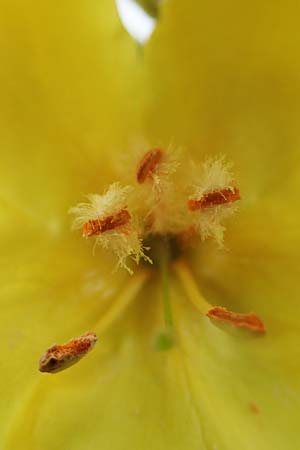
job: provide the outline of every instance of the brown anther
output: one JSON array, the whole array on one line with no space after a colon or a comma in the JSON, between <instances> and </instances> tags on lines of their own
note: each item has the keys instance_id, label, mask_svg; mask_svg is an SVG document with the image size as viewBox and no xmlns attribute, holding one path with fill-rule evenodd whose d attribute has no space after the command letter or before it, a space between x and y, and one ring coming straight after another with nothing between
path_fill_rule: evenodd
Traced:
<instances>
[{"instance_id":1,"label":"brown anther","mask_svg":"<svg viewBox=\"0 0 300 450\"><path fill-rule=\"evenodd\" d=\"M142 184L143 183L148 179L152 177L163 157L163 150L158 148L157 148L150 150L147 152L139 163L137 167L136 176L138 183Z\"/></svg>"},{"instance_id":2,"label":"brown anther","mask_svg":"<svg viewBox=\"0 0 300 450\"><path fill-rule=\"evenodd\" d=\"M130 214L127 209L123 209L114 215L108 216L103 219L98 219L90 220L83 225L83 236L88 237L94 235L98 235L107 231L112 230L119 227L127 224L131 218Z\"/></svg>"},{"instance_id":3,"label":"brown anther","mask_svg":"<svg viewBox=\"0 0 300 450\"><path fill-rule=\"evenodd\" d=\"M96 334L92 332L88 332L83 335L77 338L72 339L65 344L61 345L54 345L47 350L41 358L39 362L39 371L44 372L55 373L65 369L69 367L77 362L91 350L94 346L97 340Z\"/></svg>"},{"instance_id":4,"label":"brown anther","mask_svg":"<svg viewBox=\"0 0 300 450\"><path fill-rule=\"evenodd\" d=\"M236 313L227 310L226 308L217 306L209 310L206 315L211 319L215 320L229 323L234 326L241 328L245 328L251 331L259 333L265 333L265 326L261 319L257 315L253 313L244 314Z\"/></svg>"},{"instance_id":5,"label":"brown anther","mask_svg":"<svg viewBox=\"0 0 300 450\"><path fill-rule=\"evenodd\" d=\"M238 188L234 187L229 187L221 190L217 190L203 194L200 199L192 199L188 200L188 209L191 211L208 208L214 206L230 203L240 200L240 192Z\"/></svg>"}]
</instances>

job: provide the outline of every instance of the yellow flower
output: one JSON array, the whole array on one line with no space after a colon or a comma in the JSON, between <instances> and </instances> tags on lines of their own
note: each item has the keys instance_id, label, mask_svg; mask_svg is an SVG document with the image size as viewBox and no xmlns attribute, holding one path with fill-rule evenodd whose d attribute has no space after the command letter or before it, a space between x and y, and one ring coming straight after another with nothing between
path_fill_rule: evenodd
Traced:
<instances>
[{"instance_id":1,"label":"yellow flower","mask_svg":"<svg viewBox=\"0 0 300 450\"><path fill-rule=\"evenodd\" d=\"M299 143L298 6L296 1L275 3L205 2L172 0L164 3L157 29L142 54L123 29L112 0L77 2L27 2L3 0L0 20L1 80L1 116L0 215L2 236L1 267L1 369L0 447L6 450L119 450L124 449L295 450L299 445L299 321L297 315L299 263ZM239 212L228 220L224 251L209 239L182 257L185 263L169 274L170 298L174 324L174 345L165 352L155 351L155 340L165 328L160 277L142 268L130 276L124 269L113 273L115 256L98 248L92 256L93 243L70 231L69 207L85 201L84 194L103 192L113 181L127 186L127 178L119 179L117 165L123 166L124 154L142 147L143 138L164 148L172 141L199 163L223 153L232 162L242 195ZM38 357L54 342L62 343L97 327L98 342L92 352L79 364L54 376L37 372ZM253 310L264 322L268 333L256 338L251 332L248 338L218 328L188 301L201 298L201 291L211 305L220 305L242 314Z\"/></svg>"}]
</instances>

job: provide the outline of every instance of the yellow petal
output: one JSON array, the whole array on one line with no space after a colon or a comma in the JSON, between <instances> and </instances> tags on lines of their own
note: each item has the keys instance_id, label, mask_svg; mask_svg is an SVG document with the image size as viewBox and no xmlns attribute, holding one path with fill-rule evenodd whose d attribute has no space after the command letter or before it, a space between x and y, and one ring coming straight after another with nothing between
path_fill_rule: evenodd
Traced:
<instances>
[{"instance_id":1,"label":"yellow petal","mask_svg":"<svg viewBox=\"0 0 300 450\"><path fill-rule=\"evenodd\" d=\"M6 245L2 244L1 263L1 326L2 346L1 396L4 407L0 409L1 439L5 439L16 419L32 387L42 376L38 371L38 361L43 352L54 343L61 343L90 330L98 319L106 310L124 282L124 274L120 273L116 276L112 276L113 263L105 269L100 260L92 257L90 248L78 245L78 239L72 241L68 240L42 239L26 232L26 247L24 242L9 240ZM109 264L108 258L105 264Z\"/></svg>"},{"instance_id":2,"label":"yellow petal","mask_svg":"<svg viewBox=\"0 0 300 450\"><path fill-rule=\"evenodd\" d=\"M272 329L265 337L244 340L227 333L212 325L208 318L199 319L193 310L181 300L177 305L177 328L179 345L182 352L182 363L185 367L193 397L196 401L200 422L206 438L206 448L230 449L234 448L253 449L294 448L298 441L299 403L299 381L297 375L299 366L291 357L291 352L286 359L283 350L292 345L293 338L299 339L295 332L278 338ZM294 344L293 349L300 357Z\"/></svg>"},{"instance_id":3,"label":"yellow petal","mask_svg":"<svg viewBox=\"0 0 300 450\"><path fill-rule=\"evenodd\" d=\"M1 71L0 76L1 108L0 116L1 144L0 199L11 208L16 207L36 218L40 217L49 222L52 218L63 220L66 209L87 192L93 192L104 186L112 175L109 154L114 150L122 148L138 125L136 103L127 101L136 93L136 78L132 71L132 61L137 61L136 43L124 38L126 34L121 25L114 3L109 0L99 2L92 0L82 4L66 1L56 7L49 1L42 4L32 0L24 5L20 0L12 4L7 0L1 0L0 37Z\"/></svg>"},{"instance_id":4,"label":"yellow petal","mask_svg":"<svg viewBox=\"0 0 300 450\"><path fill-rule=\"evenodd\" d=\"M83 450L89 446L105 449L139 448L144 449L154 448L161 450L168 448L205 448L204 438L198 418L197 409L182 362L180 349L175 347L167 353L155 352L153 347L157 333L162 325L160 296L158 292L152 289L147 295L143 294L139 296L123 318L114 324L114 330L103 333L99 342L84 364L76 366L76 370L62 372L56 376L40 376L38 384L26 392L26 397L9 436L7 449L15 449L50 448L54 450L64 448Z\"/></svg>"},{"instance_id":5,"label":"yellow petal","mask_svg":"<svg viewBox=\"0 0 300 450\"><path fill-rule=\"evenodd\" d=\"M112 0L92 1L77 5L69 1L56 7L50 2L24 4L2 0L1 31L1 148L0 189L3 263L1 297L3 347L1 379L3 407L0 413L2 447L13 450L102 448L114 450L126 448L185 449L293 449L297 446L299 414L299 360L297 318L294 313L297 302L299 223L297 196L299 188L298 86L298 25L297 2L263 5L257 1L248 5L236 1L215 4L176 0L165 3L160 24L146 50L143 79L137 49L122 29ZM228 253L219 253L209 244L205 244L193 259L196 276L210 302L243 312L254 310L266 321L267 336L259 340L239 341L219 330L189 306L183 292L173 296L178 344L168 352L155 352L152 345L162 326L159 295L154 291L145 291L112 330L104 334L95 351L77 367L56 377L45 377L37 372L37 361L42 352L55 341L62 342L83 332L108 309L110 302L126 279L120 274L113 280L109 275L112 263L91 255L91 248L74 235L70 237L66 210L78 201L81 194L92 191L112 180L112 170L108 155L136 135L168 143L172 139L187 146L199 160L205 155L224 153L235 163L244 203L240 218L228 227Z\"/></svg>"},{"instance_id":6,"label":"yellow petal","mask_svg":"<svg viewBox=\"0 0 300 450\"><path fill-rule=\"evenodd\" d=\"M210 440L207 448L294 448L298 443L297 423L299 419L299 383L296 375L299 371L299 331L297 314L299 269L300 219L297 201L300 186L299 167L299 81L297 25L297 1L265 5L257 1L246 4L235 1L214 3L181 2L176 0L165 4L161 21L147 48L145 77L154 87L148 95L147 129L151 136L167 140L174 136L196 157L203 160L206 155L223 153L233 161L242 198L240 213L229 222L225 240L226 250L221 252L210 243L205 243L193 257L191 265L202 291L210 302L241 313L254 311L263 319L267 330L266 338L247 342L236 340L218 330L210 331L206 339L191 332L188 319L183 325L182 340L198 406L203 415L204 427Z\"/></svg>"}]
</instances>

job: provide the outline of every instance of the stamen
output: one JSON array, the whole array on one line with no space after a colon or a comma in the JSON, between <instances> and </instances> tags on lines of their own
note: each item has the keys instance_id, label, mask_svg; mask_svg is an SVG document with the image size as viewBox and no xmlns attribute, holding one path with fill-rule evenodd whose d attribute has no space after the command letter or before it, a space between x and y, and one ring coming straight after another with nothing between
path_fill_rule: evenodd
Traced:
<instances>
[{"instance_id":1,"label":"stamen","mask_svg":"<svg viewBox=\"0 0 300 450\"><path fill-rule=\"evenodd\" d=\"M39 362L39 370L42 372L55 373L63 370L71 366L76 363L88 353L94 346L97 340L97 335L93 332L88 332L77 338L72 339L64 345L54 345L47 350L41 358ZM93 328L97 330L98 334L102 333L116 320L136 296L150 275L150 271L141 271L132 279L131 279L126 289L116 300L114 304L111 308Z\"/></svg>"},{"instance_id":2,"label":"stamen","mask_svg":"<svg viewBox=\"0 0 300 450\"><path fill-rule=\"evenodd\" d=\"M202 240L209 238L214 238L221 249L223 246L223 237L225 228L222 222L236 211L236 207L233 203L240 199L240 192L236 185L231 169L231 164L225 162L225 157L221 157L210 159L203 163L202 171L194 173L193 192L187 201L186 208L194 214L189 214L194 225Z\"/></svg>"},{"instance_id":3,"label":"stamen","mask_svg":"<svg viewBox=\"0 0 300 450\"><path fill-rule=\"evenodd\" d=\"M204 193L200 199L192 199L188 200L188 209L191 211L208 208L214 206L221 205L234 202L240 199L240 192L238 188L234 187L229 187L219 190L215 190L210 192Z\"/></svg>"},{"instance_id":4,"label":"stamen","mask_svg":"<svg viewBox=\"0 0 300 450\"><path fill-rule=\"evenodd\" d=\"M175 262L174 267L175 271L177 274L185 289L189 299L191 302L198 310L201 314L206 315L209 310L212 309L212 305L208 303L199 289L189 268L182 260L180 260Z\"/></svg>"},{"instance_id":5,"label":"stamen","mask_svg":"<svg viewBox=\"0 0 300 450\"><path fill-rule=\"evenodd\" d=\"M152 177L156 170L163 157L163 150L157 148L148 151L139 163L137 168L136 175L137 180L140 184L144 183L147 179L152 178Z\"/></svg>"},{"instance_id":6,"label":"stamen","mask_svg":"<svg viewBox=\"0 0 300 450\"><path fill-rule=\"evenodd\" d=\"M239 328L244 328L261 334L265 333L265 326L262 320L254 313L246 314L235 313L227 310L226 308L218 306L214 307L206 301L199 289L188 266L181 260L179 260L174 264L174 268L182 283L191 302L200 312L208 317L217 321L226 322Z\"/></svg>"},{"instance_id":7,"label":"stamen","mask_svg":"<svg viewBox=\"0 0 300 450\"><path fill-rule=\"evenodd\" d=\"M101 318L93 327L99 335L101 334L120 316L129 305L136 297L150 276L152 272L144 270L140 270L139 272L135 273L135 277L131 278L125 289L116 299L114 303L111 307Z\"/></svg>"},{"instance_id":8,"label":"stamen","mask_svg":"<svg viewBox=\"0 0 300 450\"><path fill-rule=\"evenodd\" d=\"M206 315L211 319L223 322L227 322L236 327L248 329L250 331L260 333L265 333L265 326L261 319L257 315L253 313L246 314L236 313L227 310L226 308L217 306L208 311Z\"/></svg>"},{"instance_id":9,"label":"stamen","mask_svg":"<svg viewBox=\"0 0 300 450\"><path fill-rule=\"evenodd\" d=\"M92 332L88 332L78 338L74 338L65 344L61 345L54 345L47 350L41 358L39 362L39 370L42 372L55 373L63 370L71 366L76 363L88 353L94 346L97 340L96 334Z\"/></svg>"},{"instance_id":10,"label":"stamen","mask_svg":"<svg viewBox=\"0 0 300 450\"><path fill-rule=\"evenodd\" d=\"M141 258L148 260L150 262L144 252L144 248L140 231L139 220L127 210L127 204L130 211L131 196L132 188L129 186L122 187L119 183L112 183L103 195L93 194L87 196L89 202L85 203L80 203L76 206L71 208L69 212L76 215L73 224L74 229L82 228L84 237L95 236L95 244L116 254L118 261L117 266L125 268L131 275L133 272L127 264L128 257L132 259L138 264Z\"/></svg>"},{"instance_id":11,"label":"stamen","mask_svg":"<svg viewBox=\"0 0 300 450\"><path fill-rule=\"evenodd\" d=\"M123 209L116 214L107 217L103 219L98 219L90 220L83 225L83 237L87 237L100 234L127 224L130 220L131 216L127 210L128 209Z\"/></svg>"}]
</instances>

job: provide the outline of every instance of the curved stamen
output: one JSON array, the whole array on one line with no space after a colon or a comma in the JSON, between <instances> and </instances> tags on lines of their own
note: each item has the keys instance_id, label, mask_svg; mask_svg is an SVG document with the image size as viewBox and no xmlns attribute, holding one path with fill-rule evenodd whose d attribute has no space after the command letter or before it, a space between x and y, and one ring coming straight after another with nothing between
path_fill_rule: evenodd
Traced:
<instances>
[{"instance_id":1,"label":"curved stamen","mask_svg":"<svg viewBox=\"0 0 300 450\"><path fill-rule=\"evenodd\" d=\"M181 259L174 264L174 268L187 294L189 299L196 308L203 314L213 321L226 323L235 327L257 333L264 334L266 330L264 323L255 313L237 313L230 311L223 307L210 305L206 300L199 289L189 268Z\"/></svg>"},{"instance_id":2,"label":"curved stamen","mask_svg":"<svg viewBox=\"0 0 300 450\"><path fill-rule=\"evenodd\" d=\"M189 268L185 262L181 260L179 260L174 263L174 267L175 271L179 278L184 288L189 299L194 306L198 309L200 313L206 315L212 307L206 300L203 295L199 289Z\"/></svg>"},{"instance_id":3,"label":"curved stamen","mask_svg":"<svg viewBox=\"0 0 300 450\"><path fill-rule=\"evenodd\" d=\"M98 335L104 332L124 311L129 305L136 297L144 285L151 275L151 271L143 270L138 271L133 278L131 278L129 282L123 291L119 294L110 308L100 319L94 326L93 328Z\"/></svg>"}]
</instances>

